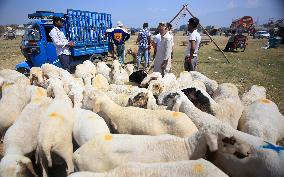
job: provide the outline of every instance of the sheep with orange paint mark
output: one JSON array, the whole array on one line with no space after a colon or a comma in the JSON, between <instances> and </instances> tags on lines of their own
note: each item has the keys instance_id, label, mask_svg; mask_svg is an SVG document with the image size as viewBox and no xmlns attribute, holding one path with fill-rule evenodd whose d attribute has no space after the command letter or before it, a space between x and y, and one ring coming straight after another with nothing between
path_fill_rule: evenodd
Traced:
<instances>
[{"instance_id":1,"label":"sheep with orange paint mark","mask_svg":"<svg viewBox=\"0 0 284 177\"><path fill-rule=\"evenodd\" d=\"M281 141L284 137L284 116L280 113L278 108L276 104L273 102L267 99L258 99L248 106L245 109L241 118L239 122L239 130L240 130L249 134L263 138L265 140L275 144L279 141Z\"/></svg>"},{"instance_id":2,"label":"sheep with orange paint mark","mask_svg":"<svg viewBox=\"0 0 284 177\"><path fill-rule=\"evenodd\" d=\"M74 168L72 159L73 151L72 136L72 132L74 125L74 110L71 105L69 101L64 100L60 98L55 98L49 106L41 115L41 120L37 139L38 143L36 153L36 157L38 157L42 168L43 173L43 177L47 177L47 169L52 167L54 163L51 158L52 154L60 156L67 164L67 173L69 174L74 171Z\"/></svg>"},{"instance_id":3,"label":"sheep with orange paint mark","mask_svg":"<svg viewBox=\"0 0 284 177\"><path fill-rule=\"evenodd\" d=\"M197 129L193 122L183 113L179 113L176 115L173 111L165 110L152 110L134 107L122 107L113 102L105 93L98 91L94 91L89 94L87 99L92 100L89 102L93 108L94 112L101 112L105 115L104 119L109 119L114 129L120 133L133 134L155 135L166 134L170 134L182 137L190 136L197 131Z\"/></svg>"},{"instance_id":4,"label":"sheep with orange paint mark","mask_svg":"<svg viewBox=\"0 0 284 177\"><path fill-rule=\"evenodd\" d=\"M120 165L112 170L105 173L85 172L80 172L74 173L67 177L127 177L154 177L152 176L159 177L198 177L227 177L227 175L211 163L209 161L202 159L197 160L192 160L161 163L133 163L135 162Z\"/></svg>"},{"instance_id":5,"label":"sheep with orange paint mark","mask_svg":"<svg viewBox=\"0 0 284 177\"><path fill-rule=\"evenodd\" d=\"M241 100L244 106L245 107L249 106L251 104L255 101L259 99L265 99L266 97L266 89L264 87L256 85L253 85L249 91L244 93L242 96Z\"/></svg>"},{"instance_id":6,"label":"sheep with orange paint mark","mask_svg":"<svg viewBox=\"0 0 284 177\"><path fill-rule=\"evenodd\" d=\"M161 135L157 136L141 135L117 134L104 134L97 136L82 146L74 152L73 159L75 164L79 171L83 171L106 172L122 164L133 162L150 163L177 161L196 159L202 158L205 154L208 146L211 148L210 142L203 138L198 141L194 138L182 138L170 135ZM92 159L93 163L89 163L88 159Z\"/></svg>"},{"instance_id":7,"label":"sheep with orange paint mark","mask_svg":"<svg viewBox=\"0 0 284 177\"><path fill-rule=\"evenodd\" d=\"M32 96L31 103L27 104L14 123L7 131L4 137L4 156L1 161L0 166L0 176L4 177L9 176L23 176L30 173L34 175L35 174L31 160L24 155L33 153L36 149L37 145L37 138L40 122L41 114L49 105L52 101L52 99L46 96L46 91L42 88L33 86L32 91Z\"/></svg>"},{"instance_id":8,"label":"sheep with orange paint mark","mask_svg":"<svg viewBox=\"0 0 284 177\"><path fill-rule=\"evenodd\" d=\"M67 95L63 87L63 83L58 78L50 79L50 82L48 90L54 98L54 99L47 109L41 115L41 119L39 131L37 139L38 143L36 154L39 158L40 162L43 172L43 177L47 177L47 171L48 167L52 167L53 161L52 163L51 154L56 154L63 158L67 165L68 170L68 174L74 171L74 168L72 160L73 149L72 138L72 132L74 125L74 111L71 100Z\"/></svg>"}]
</instances>

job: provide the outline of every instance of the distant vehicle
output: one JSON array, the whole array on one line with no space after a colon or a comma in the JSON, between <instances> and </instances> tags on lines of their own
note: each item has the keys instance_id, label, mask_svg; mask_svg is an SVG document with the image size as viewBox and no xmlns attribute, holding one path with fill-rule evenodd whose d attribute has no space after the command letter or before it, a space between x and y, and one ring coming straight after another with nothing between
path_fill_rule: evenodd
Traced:
<instances>
[{"instance_id":1,"label":"distant vehicle","mask_svg":"<svg viewBox=\"0 0 284 177\"><path fill-rule=\"evenodd\" d=\"M258 31L254 34L253 38L257 38L259 39L262 38L260 39L267 38L267 40L270 36L270 34L266 31Z\"/></svg>"},{"instance_id":2,"label":"distant vehicle","mask_svg":"<svg viewBox=\"0 0 284 177\"><path fill-rule=\"evenodd\" d=\"M244 29L249 29L253 24L253 18L250 16L244 16L244 17L237 19L233 21L232 22L230 26L231 29L235 29L239 28Z\"/></svg>"},{"instance_id":3,"label":"distant vehicle","mask_svg":"<svg viewBox=\"0 0 284 177\"><path fill-rule=\"evenodd\" d=\"M54 27L52 19L54 17L59 17L65 20L63 29L61 29L65 34L68 40L74 42L75 46L69 50L73 59L71 66L75 66L85 60L104 59L106 58L110 49L108 36L106 34L106 29L112 28L111 15L112 14L76 10L68 9L66 14L62 13L56 13L48 11L37 11L34 13L28 15L29 19L34 19L26 30L21 42L21 53L25 56L26 60L16 65L16 70L28 76L31 67L39 67L45 63L49 63L61 67L56 51L55 47L49 34Z\"/></svg>"},{"instance_id":4,"label":"distant vehicle","mask_svg":"<svg viewBox=\"0 0 284 177\"><path fill-rule=\"evenodd\" d=\"M3 37L4 37L5 40L9 40L10 39L11 40L16 39L16 35L14 31L9 31L5 33Z\"/></svg>"}]
</instances>

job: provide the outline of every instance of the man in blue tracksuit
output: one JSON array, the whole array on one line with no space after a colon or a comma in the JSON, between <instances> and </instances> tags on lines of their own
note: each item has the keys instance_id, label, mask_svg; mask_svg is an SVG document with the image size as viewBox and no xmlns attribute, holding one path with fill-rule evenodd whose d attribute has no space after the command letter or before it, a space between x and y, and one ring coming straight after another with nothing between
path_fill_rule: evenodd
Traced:
<instances>
[{"instance_id":1,"label":"man in blue tracksuit","mask_svg":"<svg viewBox=\"0 0 284 177\"><path fill-rule=\"evenodd\" d=\"M118 21L117 23L117 27L113 28L112 29L109 33L113 41L116 46L117 50L117 55L121 64L125 63L124 62L125 54L125 41L126 41L130 38L130 34L123 28L123 26L122 22Z\"/></svg>"}]
</instances>

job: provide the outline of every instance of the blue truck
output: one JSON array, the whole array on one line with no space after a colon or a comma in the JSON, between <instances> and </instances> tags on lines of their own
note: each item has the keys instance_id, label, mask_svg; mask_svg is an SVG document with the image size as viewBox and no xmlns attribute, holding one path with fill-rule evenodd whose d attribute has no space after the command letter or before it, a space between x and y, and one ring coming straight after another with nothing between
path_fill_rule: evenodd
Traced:
<instances>
[{"instance_id":1,"label":"blue truck","mask_svg":"<svg viewBox=\"0 0 284 177\"><path fill-rule=\"evenodd\" d=\"M27 60L21 62L16 65L16 70L28 76L31 67L39 67L46 62L61 67L59 60L56 54L56 50L49 33L54 27L52 19L54 17L61 17L64 21L64 26L62 30L65 34L68 40L74 42L75 46L70 49L72 58L73 58L71 65L75 66L85 60L93 60L97 58L103 59L106 58L110 49L110 45L108 37L106 34L106 29L112 28L111 14L76 10L68 9L66 14L62 13L56 13L48 11L36 11L36 13L29 14L28 18L32 20L29 25L23 36L20 47L22 53Z\"/></svg>"}]
</instances>

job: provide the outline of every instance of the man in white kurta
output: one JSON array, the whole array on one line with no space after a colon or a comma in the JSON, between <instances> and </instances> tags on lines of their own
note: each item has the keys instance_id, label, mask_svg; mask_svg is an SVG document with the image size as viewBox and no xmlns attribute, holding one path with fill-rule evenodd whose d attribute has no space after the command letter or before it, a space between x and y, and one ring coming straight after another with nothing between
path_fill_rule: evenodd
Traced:
<instances>
[{"instance_id":1,"label":"man in white kurta","mask_svg":"<svg viewBox=\"0 0 284 177\"><path fill-rule=\"evenodd\" d=\"M167 27L166 25L167 24L162 22L162 23L159 24L159 31L161 35L161 39L160 43L157 47L157 51L154 64L154 72L159 72L163 75L170 72L171 70L171 61L172 43L171 36Z\"/></svg>"}]
</instances>

